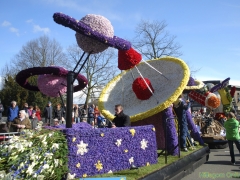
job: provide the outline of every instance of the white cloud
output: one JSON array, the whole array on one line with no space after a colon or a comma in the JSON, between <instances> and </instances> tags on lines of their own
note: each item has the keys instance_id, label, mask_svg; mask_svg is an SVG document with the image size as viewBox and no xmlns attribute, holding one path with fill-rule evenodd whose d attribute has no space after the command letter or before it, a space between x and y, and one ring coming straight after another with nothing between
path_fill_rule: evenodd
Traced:
<instances>
[{"instance_id":1,"label":"white cloud","mask_svg":"<svg viewBox=\"0 0 240 180\"><path fill-rule=\"evenodd\" d=\"M4 21L2 24L2 26L6 27L11 25L11 23L7 21Z\"/></svg>"},{"instance_id":2,"label":"white cloud","mask_svg":"<svg viewBox=\"0 0 240 180\"><path fill-rule=\"evenodd\" d=\"M17 28L11 27L10 26L9 30L14 33L18 36L19 36L19 30Z\"/></svg>"},{"instance_id":3,"label":"white cloud","mask_svg":"<svg viewBox=\"0 0 240 180\"><path fill-rule=\"evenodd\" d=\"M50 29L48 28L43 28L38 25L33 25L33 29L34 27L33 31L36 32L44 32L45 34L50 33Z\"/></svg>"},{"instance_id":4,"label":"white cloud","mask_svg":"<svg viewBox=\"0 0 240 180\"><path fill-rule=\"evenodd\" d=\"M32 23L33 21L33 19L28 19L30 20L26 20L26 23Z\"/></svg>"}]
</instances>

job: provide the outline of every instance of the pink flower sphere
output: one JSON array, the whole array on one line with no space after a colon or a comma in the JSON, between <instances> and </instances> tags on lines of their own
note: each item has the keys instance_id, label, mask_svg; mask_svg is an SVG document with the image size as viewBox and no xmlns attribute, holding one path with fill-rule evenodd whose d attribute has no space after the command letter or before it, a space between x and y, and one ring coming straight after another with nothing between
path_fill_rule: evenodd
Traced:
<instances>
[{"instance_id":1,"label":"pink flower sphere","mask_svg":"<svg viewBox=\"0 0 240 180\"><path fill-rule=\"evenodd\" d=\"M110 21L104 17L99 15L92 14L88 14L80 20L90 27L93 30L108 37L113 37L114 35L114 31ZM89 53L92 52L92 54L101 52L107 49L109 46L100 42L96 40L86 36L79 33L76 33L76 39L79 46L84 51Z\"/></svg>"},{"instance_id":2,"label":"pink flower sphere","mask_svg":"<svg viewBox=\"0 0 240 180\"><path fill-rule=\"evenodd\" d=\"M61 94L66 93L67 89L66 84L67 86L67 81L66 76L62 76L50 75L47 74L43 75L39 75L38 78L38 82L37 80L39 90L44 94L51 97L59 97L59 91Z\"/></svg>"}]
</instances>

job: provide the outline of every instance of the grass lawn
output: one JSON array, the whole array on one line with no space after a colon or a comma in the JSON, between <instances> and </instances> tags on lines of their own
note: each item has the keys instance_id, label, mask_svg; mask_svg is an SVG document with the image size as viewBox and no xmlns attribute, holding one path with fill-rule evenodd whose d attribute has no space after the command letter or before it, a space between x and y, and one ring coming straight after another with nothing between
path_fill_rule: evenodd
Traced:
<instances>
[{"instance_id":1,"label":"grass lawn","mask_svg":"<svg viewBox=\"0 0 240 180\"><path fill-rule=\"evenodd\" d=\"M109 177L127 177L127 180L135 180L143 177L150 173L151 173L160 169L167 165L168 165L180 159L179 158L178 156L170 156L170 154L167 158L167 164L165 164L165 158L164 154L159 157L158 158L158 163L147 166L141 167L139 169L131 170L124 170L110 174L103 174L95 176L93 177L100 177L98 178ZM200 149L204 147L202 146L196 146L196 149L194 150L190 150L187 152L182 152L181 150L180 156L181 154L180 158L182 158L190 154L195 151L199 150Z\"/></svg>"}]
</instances>

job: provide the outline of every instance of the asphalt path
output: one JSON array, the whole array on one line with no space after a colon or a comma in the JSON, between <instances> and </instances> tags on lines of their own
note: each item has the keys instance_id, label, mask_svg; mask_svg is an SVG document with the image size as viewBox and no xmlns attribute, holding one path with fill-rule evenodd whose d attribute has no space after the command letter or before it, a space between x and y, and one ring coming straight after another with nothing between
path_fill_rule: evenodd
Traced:
<instances>
[{"instance_id":1,"label":"asphalt path","mask_svg":"<svg viewBox=\"0 0 240 180\"><path fill-rule=\"evenodd\" d=\"M209 156L209 160L198 168L191 174L190 174L182 179L183 180L197 180L216 179L223 180L236 179L240 179L240 155L235 145L234 144L234 149L235 155L236 165L232 165L230 161L231 160L230 156L229 149L228 147L224 149L211 149L210 155Z\"/></svg>"}]
</instances>

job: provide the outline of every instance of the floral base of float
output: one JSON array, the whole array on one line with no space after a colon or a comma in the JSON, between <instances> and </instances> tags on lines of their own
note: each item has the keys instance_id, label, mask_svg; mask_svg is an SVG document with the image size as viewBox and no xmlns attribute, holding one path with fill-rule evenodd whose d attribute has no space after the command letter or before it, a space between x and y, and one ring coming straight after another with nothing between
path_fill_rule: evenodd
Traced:
<instances>
[{"instance_id":1,"label":"floral base of float","mask_svg":"<svg viewBox=\"0 0 240 180\"><path fill-rule=\"evenodd\" d=\"M138 127L110 128L105 128L93 129L88 123L77 123L71 128L65 128L65 125L55 126L57 127L44 127L47 128L38 132L32 133L28 130L24 136L14 138L8 143L0 146L0 163L0 175L14 177L14 179L38 179L62 179L72 179L91 176L106 173L111 173L122 170L131 168L131 164L138 167L145 166L157 163L157 149L155 128L151 125Z\"/></svg>"},{"instance_id":2,"label":"floral base of float","mask_svg":"<svg viewBox=\"0 0 240 180\"><path fill-rule=\"evenodd\" d=\"M90 126L87 128L81 129L74 127L77 125L73 125L73 128L67 128L62 130L66 136L69 150L68 159L69 163L68 164L70 174L75 175L75 178L91 176L99 174L114 172L126 169L130 169L132 163L133 164L138 167L145 166L148 164L153 164L157 163L157 150L155 129L152 125L137 127L111 128L106 128L94 129Z\"/></svg>"}]
</instances>

